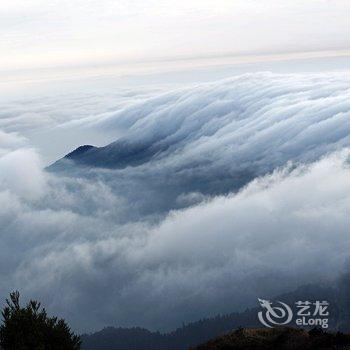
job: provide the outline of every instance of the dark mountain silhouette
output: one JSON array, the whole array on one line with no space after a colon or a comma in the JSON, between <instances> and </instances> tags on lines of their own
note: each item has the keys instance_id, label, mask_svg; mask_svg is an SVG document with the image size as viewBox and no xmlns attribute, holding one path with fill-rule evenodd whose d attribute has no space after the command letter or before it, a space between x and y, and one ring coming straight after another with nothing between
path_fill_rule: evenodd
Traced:
<instances>
[{"instance_id":1,"label":"dark mountain silhouette","mask_svg":"<svg viewBox=\"0 0 350 350\"><path fill-rule=\"evenodd\" d=\"M82 146L81 146L71 152L64 157L66 159L79 160L80 157L84 154L90 150L97 148L91 145L84 145Z\"/></svg>"},{"instance_id":2,"label":"dark mountain silhouette","mask_svg":"<svg viewBox=\"0 0 350 350\"><path fill-rule=\"evenodd\" d=\"M79 147L68 154L63 158L59 160L49 167L50 170L62 170L71 165L83 167L95 167L113 169L119 169L124 168L127 166L136 166L145 163L158 153L166 151L167 147L150 143L138 142L132 142L125 139L121 139L103 147L96 147L89 145L84 145Z\"/></svg>"},{"instance_id":3,"label":"dark mountain silhouette","mask_svg":"<svg viewBox=\"0 0 350 350\"><path fill-rule=\"evenodd\" d=\"M168 143L160 143L148 141L137 141L126 139L121 139L103 147L96 147L89 145L81 146L55 162L46 169L51 172L60 173L73 177L81 177L98 178L111 186L116 193L123 195L126 188L136 188L129 196L133 197L133 202L143 202L145 195L138 196L141 190L150 192L148 196L152 199L152 206L160 213L185 207L189 204L185 201L178 200L178 197L192 193L199 193L205 196L210 196L226 194L237 191L256 177L257 173L254 168L247 166L230 170L225 167L214 167L209 159L203 158L194 159L187 163L169 162L172 152L181 153L176 147ZM109 177L109 172L103 172L107 169L119 171L116 176ZM118 181L112 181L119 175Z\"/></svg>"},{"instance_id":4,"label":"dark mountain silhouette","mask_svg":"<svg viewBox=\"0 0 350 350\"><path fill-rule=\"evenodd\" d=\"M86 350L110 350L114 349L123 350L187 350L192 347L193 348L218 336L229 332L240 327L252 328L261 327L257 315L261 308L256 307L237 314L237 312L225 315L220 315L188 324L172 332L164 334L157 332L151 332L145 329L139 328L130 328L130 329L110 327L96 333L82 336L83 345L82 348ZM343 301L339 297L339 291L338 287L331 288L326 286L309 285L299 288L293 292L278 296L273 300L282 300L292 306L297 300L328 300L330 305L329 329L344 331L350 331L350 324L348 321L348 313ZM342 284L341 289L345 290Z\"/></svg>"},{"instance_id":5,"label":"dark mountain silhouette","mask_svg":"<svg viewBox=\"0 0 350 350\"><path fill-rule=\"evenodd\" d=\"M83 344L81 349L90 350L110 350L114 349L123 350L176 350L187 349L192 346L195 346L212 338L220 334L227 332L240 326L259 325L254 310L248 310L242 313L233 313L229 315L219 316L212 318L204 319L184 326L170 333L164 334L157 332L151 332L145 329L139 328L132 328L128 329L108 327L99 332L89 335L82 335Z\"/></svg>"}]
</instances>

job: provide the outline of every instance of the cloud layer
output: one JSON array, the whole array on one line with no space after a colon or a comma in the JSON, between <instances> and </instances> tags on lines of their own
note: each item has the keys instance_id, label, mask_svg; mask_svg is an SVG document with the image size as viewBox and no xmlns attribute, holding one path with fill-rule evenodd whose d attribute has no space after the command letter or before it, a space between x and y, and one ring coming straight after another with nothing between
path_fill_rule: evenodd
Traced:
<instances>
[{"instance_id":1,"label":"cloud layer","mask_svg":"<svg viewBox=\"0 0 350 350\"><path fill-rule=\"evenodd\" d=\"M66 317L77 330L92 330L108 325L143 325L151 328L166 329L205 316L237 310L253 304L257 298L288 291L304 283L331 280L341 274L349 256L350 169L348 164L350 76L345 74L276 76L271 74L247 75L224 81L179 90L127 106L120 107L118 112L103 116L85 118L63 125L66 130L78 127L114 131L123 137L108 149L118 152L119 145L142 145L141 149L147 153L142 162L126 164L116 169L78 167L65 173L48 173L42 170L39 154L20 136L4 132L0 134L0 217L1 230L0 267L1 272L0 293L2 297L14 288L20 289L26 297L40 298L50 311ZM248 176L238 182L237 174Z\"/></svg>"},{"instance_id":2,"label":"cloud layer","mask_svg":"<svg viewBox=\"0 0 350 350\"><path fill-rule=\"evenodd\" d=\"M226 194L242 187L258 176L263 176L288 163L301 164L315 161L324 155L350 145L350 74L284 75L262 73L245 75L219 82L178 90L122 108L117 112L99 118L82 119L66 125L83 125L88 129L113 131L120 136L117 141L105 147L91 149L74 158L76 163L89 166L83 170L71 167L69 161L61 162L57 168L71 171L76 175L102 179L119 195L131 201L142 214L181 208L205 196Z\"/></svg>"}]
</instances>

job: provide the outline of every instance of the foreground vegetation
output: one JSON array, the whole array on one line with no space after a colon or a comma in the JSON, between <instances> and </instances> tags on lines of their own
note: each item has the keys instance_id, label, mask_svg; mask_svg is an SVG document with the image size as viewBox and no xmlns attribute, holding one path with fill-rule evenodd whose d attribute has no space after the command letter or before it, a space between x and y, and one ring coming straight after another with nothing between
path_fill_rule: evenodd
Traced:
<instances>
[{"instance_id":1,"label":"foreground vegetation","mask_svg":"<svg viewBox=\"0 0 350 350\"><path fill-rule=\"evenodd\" d=\"M10 299L6 299L6 305L2 311L2 315L3 319L0 328L0 348L4 350L79 350L81 345L80 338L74 334L64 320L53 317L48 317L45 309L41 307L40 303L32 300L24 307L20 307L20 296L18 292L10 293Z\"/></svg>"},{"instance_id":2,"label":"foreground vegetation","mask_svg":"<svg viewBox=\"0 0 350 350\"><path fill-rule=\"evenodd\" d=\"M301 329L289 328L266 329L245 329L241 328L237 330L224 335L197 347L193 350L266 350L270 349L283 350L329 350L334 349L343 350L350 349L350 336L342 333L329 333L319 329L315 329L308 331Z\"/></svg>"}]
</instances>

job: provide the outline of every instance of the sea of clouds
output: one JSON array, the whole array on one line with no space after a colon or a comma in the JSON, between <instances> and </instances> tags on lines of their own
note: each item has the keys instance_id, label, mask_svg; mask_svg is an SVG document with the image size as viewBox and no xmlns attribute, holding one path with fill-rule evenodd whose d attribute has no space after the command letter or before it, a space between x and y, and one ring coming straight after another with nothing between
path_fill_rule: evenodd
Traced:
<instances>
[{"instance_id":1,"label":"sea of clouds","mask_svg":"<svg viewBox=\"0 0 350 350\"><path fill-rule=\"evenodd\" d=\"M37 125L35 133L28 133L15 114L1 113L0 152L0 294L3 299L10 290L19 289L24 296L41 299L49 311L68 319L76 330L93 330L109 325L127 326L138 325L165 330L202 317L239 310L255 304L257 297L269 297L311 282L329 282L341 275L348 265L350 242L348 231L350 220L350 170L348 161L350 141L350 73L281 75L260 73L240 76L222 81L183 88L164 93L128 93L113 107L110 97L101 114L94 105L88 112L64 118ZM38 147L38 137L45 134L48 140L51 133L64 144L66 135L85 133L119 139L96 154L104 157L112 152L124 156L123 165L113 168L70 165L58 172L46 171L42 156L46 149ZM35 120L47 101L38 103ZM4 123L12 118L18 122L16 128ZM89 97L81 105L97 100Z\"/></svg>"}]
</instances>

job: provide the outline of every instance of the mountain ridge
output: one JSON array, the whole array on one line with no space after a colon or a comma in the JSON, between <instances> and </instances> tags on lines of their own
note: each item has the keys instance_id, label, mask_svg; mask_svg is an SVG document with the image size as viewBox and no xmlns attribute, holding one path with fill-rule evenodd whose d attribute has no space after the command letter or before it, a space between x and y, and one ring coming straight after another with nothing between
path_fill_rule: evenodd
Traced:
<instances>
[{"instance_id":1,"label":"mountain ridge","mask_svg":"<svg viewBox=\"0 0 350 350\"><path fill-rule=\"evenodd\" d=\"M248 328L258 328L262 326L258 318L258 312L262 309L259 307L249 308L242 312L235 312L202 319L198 321L189 323L171 332L167 333L153 332L141 327L123 328L107 327L100 331L90 334L85 334L82 336L83 344L82 350L111 350L115 349L122 350L187 350L198 346L219 336L223 335L241 327ZM339 312L340 308L337 301L338 297L338 289L335 287L330 287L318 285L305 285L292 292L277 296L272 300L282 300L287 303L292 304L297 300L328 300L331 304L329 324L331 330L350 331L350 325L345 315ZM345 310L346 306L342 305Z\"/></svg>"}]
</instances>

